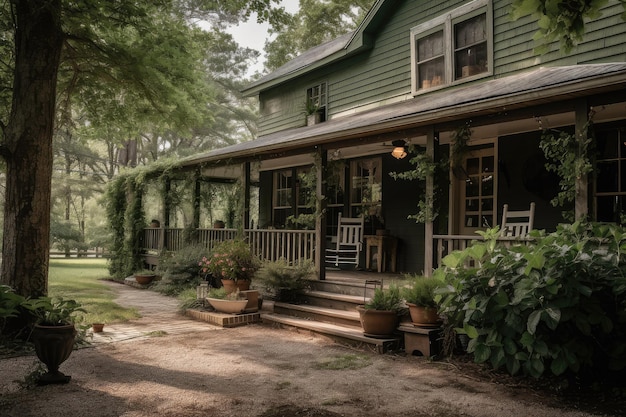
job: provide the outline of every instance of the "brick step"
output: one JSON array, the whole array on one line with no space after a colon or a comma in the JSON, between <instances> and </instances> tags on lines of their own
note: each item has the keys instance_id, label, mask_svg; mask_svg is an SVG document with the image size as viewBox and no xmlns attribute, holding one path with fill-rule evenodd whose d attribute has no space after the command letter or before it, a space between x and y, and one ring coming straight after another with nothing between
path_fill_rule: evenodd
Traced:
<instances>
[{"instance_id":1,"label":"brick step","mask_svg":"<svg viewBox=\"0 0 626 417\"><path fill-rule=\"evenodd\" d=\"M401 348L403 339L400 333L397 337L381 339L365 336L362 331L361 327L340 325L311 320L275 313L262 313L261 318L264 323L272 323L278 325L292 327L306 330L321 334L340 342L361 347L367 347L379 353L384 353L388 351L397 350Z\"/></svg>"}]
</instances>

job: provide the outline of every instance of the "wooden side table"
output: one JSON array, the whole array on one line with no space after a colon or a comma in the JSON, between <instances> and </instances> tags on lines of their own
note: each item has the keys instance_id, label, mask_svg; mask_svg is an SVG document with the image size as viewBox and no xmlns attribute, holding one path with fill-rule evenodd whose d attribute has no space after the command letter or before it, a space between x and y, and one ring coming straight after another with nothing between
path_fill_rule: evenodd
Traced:
<instances>
[{"instance_id":1,"label":"wooden side table","mask_svg":"<svg viewBox=\"0 0 626 417\"><path fill-rule=\"evenodd\" d=\"M398 238L388 235L365 235L364 237L366 244L366 268L371 270L371 247L377 247L377 271L380 273L387 270L387 262L390 257L390 266L391 272L396 272L397 250L398 242Z\"/></svg>"}]
</instances>

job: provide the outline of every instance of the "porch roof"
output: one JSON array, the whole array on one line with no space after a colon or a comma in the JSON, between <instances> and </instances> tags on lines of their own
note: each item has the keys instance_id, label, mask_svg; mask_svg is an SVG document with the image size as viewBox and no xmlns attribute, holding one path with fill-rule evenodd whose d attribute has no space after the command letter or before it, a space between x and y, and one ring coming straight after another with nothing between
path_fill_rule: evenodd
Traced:
<instances>
[{"instance_id":1,"label":"porch roof","mask_svg":"<svg viewBox=\"0 0 626 417\"><path fill-rule=\"evenodd\" d=\"M626 63L608 63L554 67L544 67L493 80L478 82L462 87L453 87L414 97L405 101L334 119L313 126L290 129L259 137L254 140L214 150L181 160L182 168L205 163L219 165L231 163L241 160L284 156L290 153L305 153L324 145L337 145L351 140L437 124L447 123L474 117L499 114L517 109L626 89Z\"/></svg>"}]
</instances>

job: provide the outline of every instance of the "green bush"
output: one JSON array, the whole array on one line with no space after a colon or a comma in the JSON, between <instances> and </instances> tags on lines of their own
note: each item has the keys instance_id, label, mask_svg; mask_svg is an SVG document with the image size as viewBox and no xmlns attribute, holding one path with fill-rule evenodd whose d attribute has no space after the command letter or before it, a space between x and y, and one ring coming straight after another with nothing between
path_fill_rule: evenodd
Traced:
<instances>
[{"instance_id":1,"label":"green bush","mask_svg":"<svg viewBox=\"0 0 626 417\"><path fill-rule=\"evenodd\" d=\"M156 273L161 276L161 280L154 285L153 289L161 293L168 295L177 295L187 289L194 288L205 278L200 274L199 260L207 254L207 249L203 244L186 246L175 252L159 257L159 266Z\"/></svg>"},{"instance_id":2,"label":"green bush","mask_svg":"<svg viewBox=\"0 0 626 417\"><path fill-rule=\"evenodd\" d=\"M272 295L276 301L282 301L287 302L300 300L303 294L310 286L309 278L314 274L314 266L310 261L302 262L292 265L284 259L279 260L265 262L257 272L255 276L255 280L259 280L262 284L266 291Z\"/></svg>"},{"instance_id":3,"label":"green bush","mask_svg":"<svg viewBox=\"0 0 626 417\"><path fill-rule=\"evenodd\" d=\"M624 295L626 291L626 231L617 225L578 222L571 225L561 225L556 232L546 235L536 231L532 233L533 242L507 247L496 244L497 228L484 233L486 240L474 244L463 251L453 252L444 258L442 267L434 272L448 284L438 295L442 314L447 315L448 323L471 338L467 351L474 353L475 362L488 362L495 368L505 367L512 374L523 373L537 378L547 373L556 375L573 374L596 380L616 376L626 368L626 303Z\"/></svg>"}]
</instances>

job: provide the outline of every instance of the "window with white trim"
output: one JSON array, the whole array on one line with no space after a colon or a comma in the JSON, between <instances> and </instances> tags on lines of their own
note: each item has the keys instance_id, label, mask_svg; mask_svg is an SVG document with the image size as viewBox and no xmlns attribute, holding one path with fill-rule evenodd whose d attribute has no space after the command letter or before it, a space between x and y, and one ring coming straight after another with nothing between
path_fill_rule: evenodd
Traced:
<instances>
[{"instance_id":1,"label":"window with white trim","mask_svg":"<svg viewBox=\"0 0 626 417\"><path fill-rule=\"evenodd\" d=\"M326 120L327 94L327 86L326 81L322 83L314 86L307 89L307 114L319 114L319 120L317 120L322 122Z\"/></svg>"},{"instance_id":2,"label":"window with white trim","mask_svg":"<svg viewBox=\"0 0 626 417\"><path fill-rule=\"evenodd\" d=\"M413 95L439 87L463 82L492 74L493 61L492 16L491 4L489 0L475 0L430 21L419 25L411 29L412 87Z\"/></svg>"}]
</instances>

